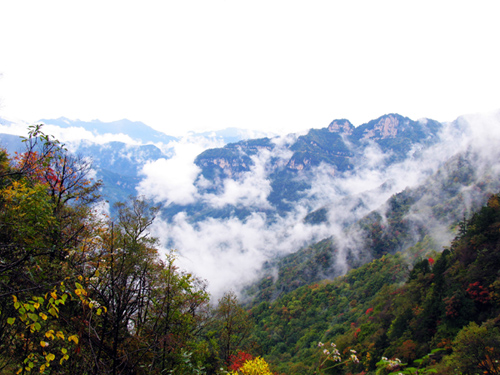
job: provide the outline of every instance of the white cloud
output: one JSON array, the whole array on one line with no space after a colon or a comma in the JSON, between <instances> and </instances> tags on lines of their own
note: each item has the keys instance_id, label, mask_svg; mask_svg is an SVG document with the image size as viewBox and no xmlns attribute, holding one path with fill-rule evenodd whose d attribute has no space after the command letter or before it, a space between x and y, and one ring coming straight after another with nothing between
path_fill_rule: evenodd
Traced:
<instances>
[{"instance_id":1,"label":"white cloud","mask_svg":"<svg viewBox=\"0 0 500 375\"><path fill-rule=\"evenodd\" d=\"M332 236L337 248L335 270L343 273L347 270L346 255L361 256L358 252L364 237L357 229L345 230L348 226L371 211L381 208L390 197L408 187L414 187L424 183L449 158L472 147L479 148L484 155L477 159L476 167L480 170L498 172L500 168L495 166L498 159L499 129L500 119L492 116L463 123L465 133L449 125L443 129L440 143L425 150L410 150L411 157L403 162L386 167L384 163L386 156L375 146L367 148L357 167L344 175L333 173L331 166L322 164L309 174L312 187L301 201L295 202L294 210L285 217L276 217L271 221L262 213L255 213L244 220L233 218L216 220L212 218L193 224L184 213L178 214L172 223L157 222L156 232L163 242L179 250L181 266L208 280L210 290L216 297L229 289L237 289L259 277L263 263L276 257L292 253L304 246ZM272 157L280 155L282 162L291 156L290 152L278 146L273 152L263 151L254 157L254 166L236 180L223 180L224 191L218 195L198 195L194 193L190 196L218 207L229 204L260 208L266 208L268 204L263 202L269 191L268 164ZM428 219L422 221L425 211L416 205L407 218L420 221L437 235L437 230L442 231L442 235L436 238L444 243L452 237L446 224L438 226L437 222ZM304 217L313 210L322 207L328 208L328 221L320 225L310 225L303 222ZM461 193L473 204L478 198L474 190L464 187ZM438 193L431 190L428 198L436 199ZM276 139L276 144L281 145L286 142L282 139ZM258 195L259 187L263 193Z\"/></svg>"},{"instance_id":2,"label":"white cloud","mask_svg":"<svg viewBox=\"0 0 500 375\"><path fill-rule=\"evenodd\" d=\"M300 219L304 215L304 211L296 216L288 218L280 218L276 223L269 225L264 214L253 214L243 221L236 218L220 220L208 219L196 224L189 223L186 215L182 213L177 215L171 224L161 221L155 223L154 233L162 239L163 243L169 243L179 251L179 265L209 282L209 290L216 299L229 289L238 290L245 285L254 280L261 270L264 262L276 256L290 253L305 245L312 239L318 240L329 234L325 226L314 227L303 223Z\"/></svg>"},{"instance_id":3,"label":"white cloud","mask_svg":"<svg viewBox=\"0 0 500 375\"><path fill-rule=\"evenodd\" d=\"M203 195L203 200L210 204L212 207L221 208L226 205L253 207L263 209L267 209L271 208L267 198L271 190L270 180L268 178L268 164L272 154L268 150L263 150L257 154L251 157L253 164L248 172L244 172L239 178L235 179L228 178L223 181L223 190L222 194L207 194Z\"/></svg>"},{"instance_id":4,"label":"white cloud","mask_svg":"<svg viewBox=\"0 0 500 375\"><path fill-rule=\"evenodd\" d=\"M100 135L91 132L81 127L74 127L64 128L54 125L47 124L43 126L43 131L47 134L53 135L56 139L69 144L73 147L77 147L81 142L85 140L102 145L111 142L121 142L130 145L140 145L140 142L123 133L113 134L109 133Z\"/></svg>"},{"instance_id":5,"label":"white cloud","mask_svg":"<svg viewBox=\"0 0 500 375\"><path fill-rule=\"evenodd\" d=\"M152 198L158 202L174 203L183 205L187 204L194 203L198 196L197 188L194 184L200 171L199 167L194 164L195 158L203 151L208 148L221 145L211 143L205 139L198 139L186 137L177 142L172 142L168 145L173 148L173 156L169 159L162 158L145 164L141 172L144 177L138 186L137 190L139 195L143 195Z\"/></svg>"},{"instance_id":6,"label":"white cloud","mask_svg":"<svg viewBox=\"0 0 500 375\"><path fill-rule=\"evenodd\" d=\"M70 149L76 149L82 141L87 141L98 144L103 145L110 142L121 142L130 145L139 145L141 143L127 135L122 133L116 134L109 134L97 135L81 127L75 127L63 128L55 125L43 124L42 131L46 134L52 136L56 139L68 145ZM21 120L16 120L7 125L0 125L0 133L26 136L28 132L28 128L29 124Z\"/></svg>"}]
</instances>

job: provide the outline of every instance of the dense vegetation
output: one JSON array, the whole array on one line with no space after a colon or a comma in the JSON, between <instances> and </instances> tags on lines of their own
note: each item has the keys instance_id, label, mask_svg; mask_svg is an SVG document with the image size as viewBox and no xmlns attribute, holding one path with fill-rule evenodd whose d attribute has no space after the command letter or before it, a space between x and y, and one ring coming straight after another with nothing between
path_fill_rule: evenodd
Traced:
<instances>
[{"instance_id":1,"label":"dense vegetation","mask_svg":"<svg viewBox=\"0 0 500 375\"><path fill-rule=\"evenodd\" d=\"M301 287L271 303L265 301L252 308L251 313L255 323L252 337L271 363L283 373L311 374L322 359L317 342L335 342L340 353L346 355L352 350L356 351L359 362L349 361L346 366L336 367L324 372L333 374L342 373L360 374L370 373L387 374L391 371L402 372L406 365L420 368L420 372L433 370L441 374L498 374L500 355L500 272L500 194L491 197L486 206L468 220L461 221L459 234L450 246L441 253L430 251L427 240L414 246L405 256L426 255L419 258L411 268L402 254L385 255L338 278ZM382 361L382 357L395 359Z\"/></svg>"},{"instance_id":2,"label":"dense vegetation","mask_svg":"<svg viewBox=\"0 0 500 375\"><path fill-rule=\"evenodd\" d=\"M0 373L5 374L34 372L52 374L153 374L166 373L185 374L218 372L221 367L227 368L249 329L247 314L238 304L235 294L227 292L215 308L211 307L204 282L176 268L174 252L160 259L156 241L147 231L159 210L134 197L127 204L117 203L114 218L105 217L97 208L100 183L89 179L90 165L83 159L73 157L55 140L43 134L40 126L34 126L25 140L26 151L12 156L0 151L0 322Z\"/></svg>"},{"instance_id":3,"label":"dense vegetation","mask_svg":"<svg viewBox=\"0 0 500 375\"><path fill-rule=\"evenodd\" d=\"M98 210L100 182L90 179L90 164L84 159L72 156L55 140L43 134L40 126L34 126L25 140L26 151L15 155L0 151L0 365L0 373L91 374L237 374L387 374L391 373L500 374L500 194L491 196L486 205L468 219L460 219L456 238L442 253L425 233L421 233L417 244L401 253L409 204L419 199L417 192L406 191L391 198L386 224L389 230L376 232L381 220L375 213L359 224L375 236L367 237L373 260L352 270L344 276L309 282L320 275L327 275L336 246L329 238L280 261L279 283L266 278L255 287L261 294L244 309L233 292L229 292L213 304L202 280L177 268L174 251L160 258L157 241L148 231L159 210L139 197L116 205L113 218ZM472 170L462 165L453 180L458 183L469 178ZM447 215L452 211L435 208L433 215ZM447 191L452 199L453 185L448 185Z\"/></svg>"}]
</instances>

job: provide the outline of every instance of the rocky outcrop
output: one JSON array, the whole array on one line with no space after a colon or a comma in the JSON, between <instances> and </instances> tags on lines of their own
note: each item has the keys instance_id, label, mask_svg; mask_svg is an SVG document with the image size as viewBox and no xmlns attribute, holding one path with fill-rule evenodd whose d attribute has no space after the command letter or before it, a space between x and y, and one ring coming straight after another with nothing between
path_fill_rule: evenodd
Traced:
<instances>
[{"instance_id":1,"label":"rocky outcrop","mask_svg":"<svg viewBox=\"0 0 500 375\"><path fill-rule=\"evenodd\" d=\"M343 120L335 120L331 122L328 128L328 131L334 133L339 133L343 134L350 135L352 134L355 128L348 120L341 119Z\"/></svg>"},{"instance_id":2,"label":"rocky outcrop","mask_svg":"<svg viewBox=\"0 0 500 375\"><path fill-rule=\"evenodd\" d=\"M379 119L378 123L374 124L373 129L367 129L364 135L363 134L363 139L379 139L394 138L397 136L398 132L403 125L408 125L409 121L407 120L403 120L396 116L391 114L391 115L384 116Z\"/></svg>"}]
</instances>

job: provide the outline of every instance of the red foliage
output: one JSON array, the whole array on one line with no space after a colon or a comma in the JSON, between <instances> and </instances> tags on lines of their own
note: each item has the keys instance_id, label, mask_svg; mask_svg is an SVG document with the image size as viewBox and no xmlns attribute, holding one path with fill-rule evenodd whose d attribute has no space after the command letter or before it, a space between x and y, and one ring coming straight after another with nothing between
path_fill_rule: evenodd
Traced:
<instances>
[{"instance_id":1,"label":"red foliage","mask_svg":"<svg viewBox=\"0 0 500 375\"><path fill-rule=\"evenodd\" d=\"M431 257L429 257L428 260L429 265L433 266L432 265L434 264L435 260Z\"/></svg>"},{"instance_id":2,"label":"red foliage","mask_svg":"<svg viewBox=\"0 0 500 375\"><path fill-rule=\"evenodd\" d=\"M244 351L239 351L237 355L231 355L229 359L230 364L228 368L232 371L236 371L241 367L243 366L246 361L254 359L254 358L251 354L243 352Z\"/></svg>"},{"instance_id":3,"label":"red foliage","mask_svg":"<svg viewBox=\"0 0 500 375\"><path fill-rule=\"evenodd\" d=\"M477 282L469 284L469 286L466 291L472 299L476 301L484 304L489 302L490 300L490 294L488 290L484 287L477 281Z\"/></svg>"},{"instance_id":4,"label":"red foliage","mask_svg":"<svg viewBox=\"0 0 500 375\"><path fill-rule=\"evenodd\" d=\"M372 313L374 309L371 307L372 308L368 308L365 313L367 315L371 314Z\"/></svg>"},{"instance_id":5,"label":"red foliage","mask_svg":"<svg viewBox=\"0 0 500 375\"><path fill-rule=\"evenodd\" d=\"M359 333L361 332L361 328L359 328L355 331L354 335L356 339L357 338Z\"/></svg>"}]
</instances>

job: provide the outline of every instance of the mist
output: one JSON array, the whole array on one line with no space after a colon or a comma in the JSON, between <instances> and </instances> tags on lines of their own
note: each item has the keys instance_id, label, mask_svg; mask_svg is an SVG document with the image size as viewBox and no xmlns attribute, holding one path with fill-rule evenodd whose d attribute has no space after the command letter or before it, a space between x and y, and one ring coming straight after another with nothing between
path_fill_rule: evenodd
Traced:
<instances>
[{"instance_id":1,"label":"mist","mask_svg":"<svg viewBox=\"0 0 500 375\"><path fill-rule=\"evenodd\" d=\"M382 152L376 143L367 144L362 155L358 155L351 163L356 167L346 172L340 173L327 163L296 174L298 179L306 179L310 186L293 205L293 209L280 216L267 199L272 192L270 174L279 166L285 166L293 154L288 147L295 142L299 134L292 134L273 138L274 149L262 149L250 158L252 162L249 170L232 177L214 181L218 189L205 190L213 181L205 180L195 162L196 157L205 150L224 146L220 138L189 135L167 144L155 144L168 157L141 162L137 193L163 206L201 204L214 210L232 207L247 209L251 214L244 218L231 217L222 219L209 218L195 222L185 211L168 220L156 219L151 233L161 240L163 253L176 248L179 266L207 281L210 292L216 299L229 290L238 291L262 276L263 266L269 262L297 251L304 247L326 238L333 238L337 250L334 263L334 275L345 273L349 268L347 257L367 258L361 251L364 234L354 224L369 213L376 210L384 219L387 209L387 200L406 189L420 188L423 192L406 217L409 221L427 227L439 246L447 246L454 235L452 224L464 216L468 216L484 202L486 192L499 188L499 172L500 111L487 114L463 116L443 126L439 142L428 148L418 147L408 150L408 157L402 162L386 165L392 154ZM111 140L125 143L122 156L127 157L127 147L134 147L140 144L126 135L108 134L98 135L80 128L61 128L46 124L44 131L63 141L71 151L84 141L106 146ZM473 182L466 185L454 184L450 197L458 208L444 219L435 219L431 208L446 194L442 188L450 178L444 165L462 162L464 159L471 171ZM304 220L308 214L320 209L325 210L327 219L319 224L311 224ZM26 134L26 124L3 124L1 128L2 132L12 134Z\"/></svg>"},{"instance_id":2,"label":"mist","mask_svg":"<svg viewBox=\"0 0 500 375\"><path fill-rule=\"evenodd\" d=\"M285 162L291 155L284 146L291 140L277 137L274 141L276 145L284 145L271 151L262 150L252 158L253 166L239 176L222 180L218 193L205 194L196 185L197 172L194 162L194 153L184 153L178 148L175 158L184 171L179 174L179 180L188 182L177 186L185 196L179 197L168 181L150 183L156 174L148 167L143 169L144 179L139 190L141 194L166 202L202 202L214 208L230 205L249 208L253 213L244 219L234 217L222 219L209 218L194 224L184 211L176 215L172 221L157 220L152 231L162 242L177 249L179 266L208 281L208 289L216 299L229 289L238 291L262 275L262 267L266 262L295 252L303 247L329 237L333 238L338 249L335 267L337 273L347 272L346 258L348 253L356 255L359 239L355 231L346 231L347 227L376 209L384 216L384 205L390 197L408 188L413 188L432 181L432 176L453 156L473 150L478 180L487 172L498 173L495 161L499 153L496 146L500 137L500 120L498 112L484 116L466 116L444 126L438 143L426 149L416 148L408 151L409 156L405 161L387 166L383 163L390 155L385 154L374 144L368 146L353 170L342 174L336 173L330 165L322 164L298 178L308 178L312 186L286 215L271 218L267 217L272 208L267 200L271 190L269 175L272 169L271 160ZM453 237L449 223L438 223L426 218L426 200L440 196L430 188L411 210L409 217L430 227L443 244ZM463 186L461 193L470 211L483 197L469 186ZM308 224L304 220L307 214L321 208L327 209L327 221L320 224Z\"/></svg>"}]
</instances>

